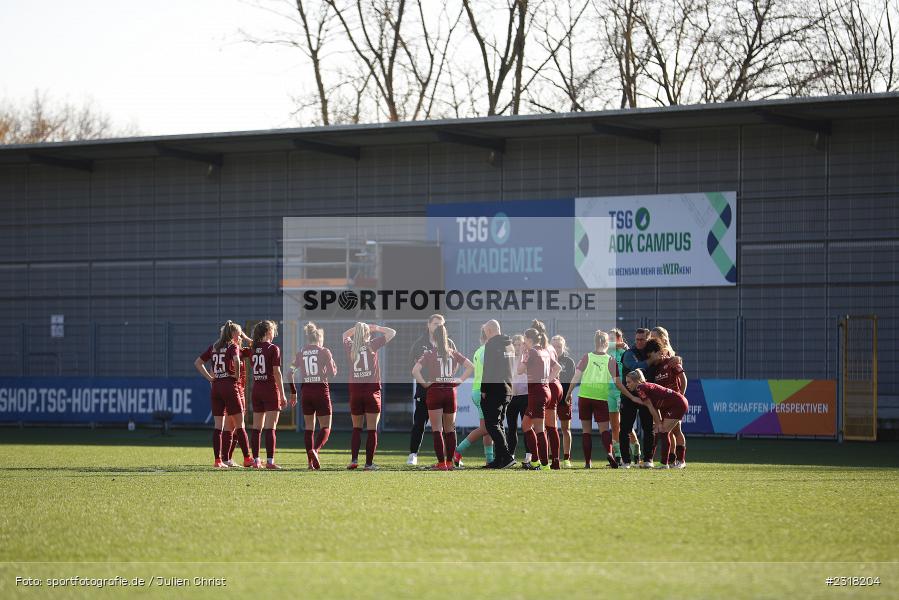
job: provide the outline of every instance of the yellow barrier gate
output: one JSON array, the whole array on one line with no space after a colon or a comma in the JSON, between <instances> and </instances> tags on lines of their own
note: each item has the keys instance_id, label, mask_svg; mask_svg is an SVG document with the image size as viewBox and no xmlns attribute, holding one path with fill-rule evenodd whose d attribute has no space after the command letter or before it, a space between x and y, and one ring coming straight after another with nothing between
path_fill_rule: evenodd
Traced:
<instances>
[{"instance_id":1,"label":"yellow barrier gate","mask_svg":"<svg viewBox=\"0 0 899 600\"><path fill-rule=\"evenodd\" d=\"M875 441L877 432L877 380L878 374L877 335L877 315L847 316L840 320L841 338L841 372L842 438L846 440Z\"/></svg>"}]
</instances>

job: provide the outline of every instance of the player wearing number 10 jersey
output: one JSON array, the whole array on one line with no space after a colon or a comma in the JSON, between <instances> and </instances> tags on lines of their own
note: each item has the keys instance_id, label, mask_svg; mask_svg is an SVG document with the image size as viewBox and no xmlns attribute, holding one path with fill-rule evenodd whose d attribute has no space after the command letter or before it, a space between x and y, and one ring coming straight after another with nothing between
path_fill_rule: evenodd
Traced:
<instances>
[{"instance_id":1,"label":"player wearing number 10 jersey","mask_svg":"<svg viewBox=\"0 0 899 600\"><path fill-rule=\"evenodd\" d=\"M464 356L451 346L445 326L440 324L434 330L435 347L424 353L413 368L412 374L418 384L426 388L426 400L437 459L434 470L452 470L452 463L450 459L454 456L457 442L455 427L456 407L456 387L471 375L474 365ZM456 373L460 367L465 368L461 378L456 379Z\"/></svg>"},{"instance_id":2,"label":"player wearing number 10 jersey","mask_svg":"<svg viewBox=\"0 0 899 600\"><path fill-rule=\"evenodd\" d=\"M364 419L367 431L365 470L376 470L373 459L377 444L377 428L381 412L380 397L380 374L377 351L391 341L397 332L391 328L357 322L354 327L344 332L342 338L350 365L349 382L350 409L353 426L351 442L351 462L347 468L352 470L358 468L358 455L361 444L361 434ZM384 335L372 339L371 333L381 333Z\"/></svg>"},{"instance_id":3,"label":"player wearing number 10 jersey","mask_svg":"<svg viewBox=\"0 0 899 600\"><path fill-rule=\"evenodd\" d=\"M318 453L328 439L332 422L332 411L329 387L329 380L336 375L337 369L330 350L323 347L324 331L311 321L304 328L305 345L296 355L291 369L299 372L301 380L301 398L305 427L304 439L309 469L314 470L320 469ZM321 429L313 440L316 415ZM295 402L296 394L292 391L292 402Z\"/></svg>"}]
</instances>

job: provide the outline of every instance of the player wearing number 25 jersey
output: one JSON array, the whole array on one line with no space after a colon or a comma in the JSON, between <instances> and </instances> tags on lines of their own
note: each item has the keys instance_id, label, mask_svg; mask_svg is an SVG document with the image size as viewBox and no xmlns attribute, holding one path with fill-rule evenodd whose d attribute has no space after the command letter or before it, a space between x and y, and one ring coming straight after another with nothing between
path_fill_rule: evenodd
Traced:
<instances>
[{"instance_id":1,"label":"player wearing number 25 jersey","mask_svg":"<svg viewBox=\"0 0 899 600\"><path fill-rule=\"evenodd\" d=\"M216 468L228 468L225 463L228 459L232 437L231 433L237 426L236 420L242 425L242 407L240 402L238 381L239 361L239 344L244 335L240 326L228 320L220 330L219 339L194 361L195 368L211 385L211 402L214 427L212 443ZM206 362L212 362L212 373L206 369ZM226 418L231 422L226 424Z\"/></svg>"}]
</instances>

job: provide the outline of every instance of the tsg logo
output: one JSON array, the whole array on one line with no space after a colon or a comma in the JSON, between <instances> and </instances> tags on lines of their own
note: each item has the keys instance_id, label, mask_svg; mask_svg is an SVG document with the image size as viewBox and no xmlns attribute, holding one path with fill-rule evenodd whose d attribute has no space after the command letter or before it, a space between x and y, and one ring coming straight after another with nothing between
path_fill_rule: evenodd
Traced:
<instances>
[{"instance_id":1,"label":"tsg logo","mask_svg":"<svg viewBox=\"0 0 899 600\"><path fill-rule=\"evenodd\" d=\"M631 229L635 226L640 231L644 231L649 227L650 221L650 213L645 207L641 207L635 213L629 210L623 211L609 211L609 214L616 229Z\"/></svg>"},{"instance_id":2,"label":"tsg logo","mask_svg":"<svg viewBox=\"0 0 899 600\"><path fill-rule=\"evenodd\" d=\"M458 227L459 243L484 243L490 240L497 245L503 245L509 240L511 233L511 221L505 213L499 212L491 218L485 216L475 217L457 217L456 222Z\"/></svg>"}]
</instances>

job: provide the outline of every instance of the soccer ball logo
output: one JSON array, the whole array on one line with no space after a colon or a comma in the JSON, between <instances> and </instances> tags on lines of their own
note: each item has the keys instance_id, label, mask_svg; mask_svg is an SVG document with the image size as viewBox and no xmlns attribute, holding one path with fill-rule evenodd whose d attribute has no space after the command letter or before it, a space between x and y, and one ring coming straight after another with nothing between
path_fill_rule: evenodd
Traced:
<instances>
[{"instance_id":1,"label":"soccer ball logo","mask_svg":"<svg viewBox=\"0 0 899 600\"><path fill-rule=\"evenodd\" d=\"M358 304L358 297L356 293L350 290L345 290L339 294L337 301L340 307L345 310L351 310L356 308Z\"/></svg>"}]
</instances>

